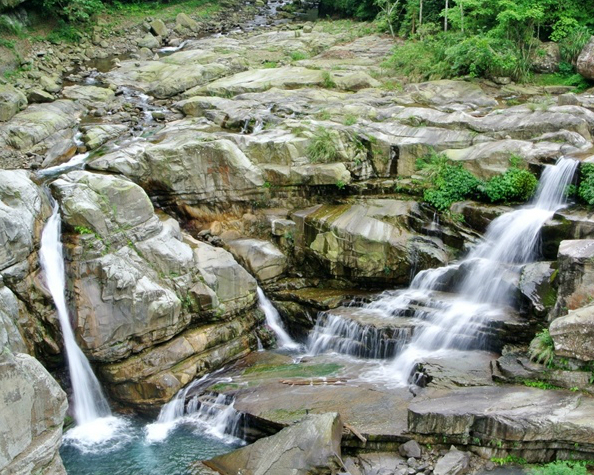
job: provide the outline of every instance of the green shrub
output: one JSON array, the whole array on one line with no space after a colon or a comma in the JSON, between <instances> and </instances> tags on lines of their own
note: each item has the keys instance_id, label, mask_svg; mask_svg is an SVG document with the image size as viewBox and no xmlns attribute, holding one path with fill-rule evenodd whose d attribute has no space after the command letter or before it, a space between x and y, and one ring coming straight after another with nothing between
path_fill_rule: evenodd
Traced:
<instances>
[{"instance_id":1,"label":"green shrub","mask_svg":"<svg viewBox=\"0 0 594 475\"><path fill-rule=\"evenodd\" d=\"M588 28L582 26L571 29L566 35L566 36L559 41L559 48L562 61L572 64L575 64L580 53L585 45L590 40L591 33Z\"/></svg>"},{"instance_id":2,"label":"green shrub","mask_svg":"<svg viewBox=\"0 0 594 475\"><path fill-rule=\"evenodd\" d=\"M93 15L101 12L105 8L101 0L43 0L43 8L47 11L61 18L69 23L88 23Z\"/></svg>"},{"instance_id":3,"label":"green shrub","mask_svg":"<svg viewBox=\"0 0 594 475\"><path fill-rule=\"evenodd\" d=\"M484 184L480 191L492 202L521 202L526 201L532 197L538 185L538 181L533 174L526 170L513 167L502 174L494 177Z\"/></svg>"},{"instance_id":4,"label":"green shrub","mask_svg":"<svg viewBox=\"0 0 594 475\"><path fill-rule=\"evenodd\" d=\"M543 331L537 334L530 344L529 349L529 353L532 360L550 367L555 357L554 347L554 343L548 329L544 329Z\"/></svg>"},{"instance_id":5,"label":"green shrub","mask_svg":"<svg viewBox=\"0 0 594 475\"><path fill-rule=\"evenodd\" d=\"M588 475L587 469L583 463L564 461L557 461L548 464L542 467L531 469L530 474L533 475Z\"/></svg>"},{"instance_id":6,"label":"green shrub","mask_svg":"<svg viewBox=\"0 0 594 475\"><path fill-rule=\"evenodd\" d=\"M425 190L424 195L424 200L440 211L446 211L454 202L473 197L478 191L481 181L475 177L467 170L463 168L461 164L454 164L448 161L447 157L440 155L431 155L422 160L417 161L417 166L424 170L429 179L434 184L432 188Z\"/></svg>"},{"instance_id":7,"label":"green shrub","mask_svg":"<svg viewBox=\"0 0 594 475\"><path fill-rule=\"evenodd\" d=\"M320 17L330 14L336 14L347 17L352 17L361 20L373 20L379 11L374 0L320 0L319 7Z\"/></svg>"},{"instance_id":8,"label":"green shrub","mask_svg":"<svg viewBox=\"0 0 594 475\"><path fill-rule=\"evenodd\" d=\"M580 168L580 182L578 191L578 195L580 199L581 199L590 206L594 205L594 164L588 163L583 163Z\"/></svg>"},{"instance_id":9,"label":"green shrub","mask_svg":"<svg viewBox=\"0 0 594 475\"><path fill-rule=\"evenodd\" d=\"M318 127L316 130L311 142L308 147L306 152L309 159L312 163L321 162L328 162L334 160L337 155L337 149L331 132L324 127Z\"/></svg>"},{"instance_id":10,"label":"green shrub","mask_svg":"<svg viewBox=\"0 0 594 475\"><path fill-rule=\"evenodd\" d=\"M309 54L305 52L301 51L295 51L289 54L292 61L298 61L302 60L307 59L309 58Z\"/></svg>"}]
</instances>

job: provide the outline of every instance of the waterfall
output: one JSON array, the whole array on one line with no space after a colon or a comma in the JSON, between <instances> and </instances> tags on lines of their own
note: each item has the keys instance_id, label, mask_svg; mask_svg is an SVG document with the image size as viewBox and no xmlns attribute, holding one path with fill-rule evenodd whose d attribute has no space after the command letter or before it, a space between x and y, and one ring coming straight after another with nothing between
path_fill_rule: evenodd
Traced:
<instances>
[{"instance_id":1,"label":"waterfall","mask_svg":"<svg viewBox=\"0 0 594 475\"><path fill-rule=\"evenodd\" d=\"M270 301L265 295L261 288L257 287L257 293L259 301L259 307L265 315L267 325L272 329L276 336L280 348L295 349L301 346L291 338L284 328L279 314Z\"/></svg>"},{"instance_id":2,"label":"waterfall","mask_svg":"<svg viewBox=\"0 0 594 475\"><path fill-rule=\"evenodd\" d=\"M196 427L200 432L228 443L237 443L241 434L241 414L234 409L234 399L222 394L215 396L208 395L196 396L186 403L190 391L197 388L207 380L208 375L192 382L185 388L179 391L175 397L162 408L156 422L145 427L146 441L150 443L163 442L178 425L185 424Z\"/></svg>"},{"instance_id":3,"label":"waterfall","mask_svg":"<svg viewBox=\"0 0 594 475\"><path fill-rule=\"evenodd\" d=\"M65 275L63 253L61 239L61 221L58 204L55 204L52 215L48 221L42 233L40 255L41 266L44 272L46 284L54 301L62 330L73 393L74 415L77 425L86 424L96 419L110 415L110 410L99 383L91 368L87 359L76 343L69 319L65 295Z\"/></svg>"},{"instance_id":4,"label":"waterfall","mask_svg":"<svg viewBox=\"0 0 594 475\"><path fill-rule=\"evenodd\" d=\"M537 256L539 249L539 236L541 227L565 202L564 191L574 176L577 161L561 158L555 166L547 166L542 176L533 204L500 216L491 223L482 242L458 265L465 273L458 290L458 296L450 302L444 302L439 311L423 318L424 325L415 332L411 341L389 365L389 370L400 384L406 384L419 359L441 350L449 348L467 349L484 320L502 307L510 304L510 284L504 276L518 272L523 264L530 262ZM441 268L420 273L411 284L412 291L435 292L439 279L448 268ZM375 307L381 306L382 302L374 303Z\"/></svg>"}]
</instances>

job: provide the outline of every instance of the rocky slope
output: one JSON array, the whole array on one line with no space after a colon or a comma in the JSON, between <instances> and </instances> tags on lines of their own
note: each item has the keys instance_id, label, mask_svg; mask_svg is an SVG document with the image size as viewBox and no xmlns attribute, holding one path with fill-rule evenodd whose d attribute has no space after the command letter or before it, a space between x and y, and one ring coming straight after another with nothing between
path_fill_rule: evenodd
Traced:
<instances>
[{"instance_id":1,"label":"rocky slope","mask_svg":"<svg viewBox=\"0 0 594 475\"><path fill-rule=\"evenodd\" d=\"M174 25L155 25L133 47L131 58L117 61L109 71L73 70L66 86L62 77L40 83L45 91L3 86L0 92L0 143L5 169L17 163L36 170L0 170L0 339L9 380L2 390L22 395L0 410L8 428L20 423L24 431L0 446L0 468L21 473L61 473L57 452L66 399L54 381L28 353L55 370L63 364L60 331L38 264L39 237L54 198L61 208L68 277L67 291L77 342L91 361L114 404L151 414L192 380L245 356L271 339L255 300L258 282L270 293L291 330L302 336L314 326L319 310L323 319L342 318L353 331L365 331L391 357L416 330L406 315L388 322L359 313L345 304L377 299L376 291L407 285L418 271L451 263L478 240L490 221L510 208L459 202L438 222L434 210L422 202L423 180L415 162L432 151L441 152L482 179L507 171L513 154L518 166L537 172L563 155L590 162L594 121L594 96L588 92L575 96L563 87L498 86L491 82L437 81L396 87L381 65L394 41L351 24L324 22L289 25L190 40L175 52L161 50L167 36L171 45L195 24L181 16ZM593 224L589 211L573 208L561 210L542 230L546 261L526 265L510 284L516 308L483 323L472 352L453 355L449 361L426 360L419 370L428 386L415 394L356 380L366 365L346 367L323 354L304 362L305 375L337 378L332 384L296 384L291 362L279 355L263 362L276 370L260 379L242 368L234 370L233 383L224 388L261 432L272 432L310 412L340 412L344 422L369 441L367 448L390 450L412 438L431 444L457 444L484 456L518 455L536 461L567 457L573 446L582 458L594 454L589 420L594 412L588 373L591 369ZM568 363L554 375L526 358L526 344L550 319L555 352ZM549 391L513 385L502 388L493 383L552 378L553 384L580 392ZM462 268L443 276L444 299L466 271ZM411 307L433 311L434 302L429 297L412 302ZM362 448L362 440L353 435L343 438L343 447ZM32 391L51 394L51 404L30 397ZM254 403L253 393L266 394L266 401ZM246 365L263 363L249 355ZM534 424L544 424L546 431L533 431ZM370 347L355 354L370 357Z\"/></svg>"}]
</instances>

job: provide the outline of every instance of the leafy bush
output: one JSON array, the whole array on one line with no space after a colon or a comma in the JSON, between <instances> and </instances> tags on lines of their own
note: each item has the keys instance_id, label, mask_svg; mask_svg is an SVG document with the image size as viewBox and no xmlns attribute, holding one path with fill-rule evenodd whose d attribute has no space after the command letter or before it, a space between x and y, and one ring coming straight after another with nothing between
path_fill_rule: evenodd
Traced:
<instances>
[{"instance_id":1,"label":"leafy bush","mask_svg":"<svg viewBox=\"0 0 594 475\"><path fill-rule=\"evenodd\" d=\"M321 162L328 162L334 160L337 155L337 148L334 142L333 137L330 131L324 127L318 127L311 142L308 147L306 152L309 159L312 163Z\"/></svg>"},{"instance_id":2,"label":"leafy bush","mask_svg":"<svg viewBox=\"0 0 594 475\"><path fill-rule=\"evenodd\" d=\"M548 329L544 329L543 331L537 334L530 344L529 349L530 356L532 360L544 365L549 366L551 365L555 356L554 349L554 343Z\"/></svg>"},{"instance_id":3,"label":"leafy bush","mask_svg":"<svg viewBox=\"0 0 594 475\"><path fill-rule=\"evenodd\" d=\"M452 203L471 197L477 193L481 182L460 164L453 164L443 155L434 155L429 156L424 159L417 161L417 166L424 170L429 179L434 186L424 192L424 200L440 211L448 210Z\"/></svg>"},{"instance_id":4,"label":"leafy bush","mask_svg":"<svg viewBox=\"0 0 594 475\"><path fill-rule=\"evenodd\" d=\"M337 14L342 16L351 17L361 20L373 20L379 11L374 0L320 0L319 7L320 17L330 14Z\"/></svg>"},{"instance_id":5,"label":"leafy bush","mask_svg":"<svg viewBox=\"0 0 594 475\"><path fill-rule=\"evenodd\" d=\"M542 467L531 469L530 474L533 475L588 475L587 469L583 463L563 461L555 461L557 462L550 463Z\"/></svg>"},{"instance_id":6,"label":"leafy bush","mask_svg":"<svg viewBox=\"0 0 594 475\"><path fill-rule=\"evenodd\" d=\"M588 163L583 163L580 168L580 182L578 191L578 195L580 199L581 199L590 206L594 205L594 164Z\"/></svg>"},{"instance_id":7,"label":"leafy bush","mask_svg":"<svg viewBox=\"0 0 594 475\"><path fill-rule=\"evenodd\" d=\"M559 42L560 53L562 61L575 65L579 55L585 45L589 40L591 33L587 27L579 26L570 30Z\"/></svg>"},{"instance_id":8,"label":"leafy bush","mask_svg":"<svg viewBox=\"0 0 594 475\"><path fill-rule=\"evenodd\" d=\"M43 8L47 11L52 13L69 23L88 23L93 15L101 12L105 8L101 0L43 0Z\"/></svg>"},{"instance_id":9,"label":"leafy bush","mask_svg":"<svg viewBox=\"0 0 594 475\"><path fill-rule=\"evenodd\" d=\"M512 167L504 173L489 180L480 190L491 202L513 202L526 201L532 197L538 185L538 181L533 174L526 170Z\"/></svg>"}]
</instances>

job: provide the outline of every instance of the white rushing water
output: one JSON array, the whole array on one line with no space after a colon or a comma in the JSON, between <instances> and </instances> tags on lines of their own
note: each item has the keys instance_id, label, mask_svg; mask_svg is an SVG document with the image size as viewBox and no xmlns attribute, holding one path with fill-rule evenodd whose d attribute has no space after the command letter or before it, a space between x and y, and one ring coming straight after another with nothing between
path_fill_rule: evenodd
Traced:
<instances>
[{"instance_id":1,"label":"white rushing water","mask_svg":"<svg viewBox=\"0 0 594 475\"><path fill-rule=\"evenodd\" d=\"M47 287L54 301L62 330L72 389L72 403L74 407L74 416L77 426L69 431L65 436L65 441L73 443L83 450L90 450L111 440L119 434L126 424L126 421L112 416L106 399L103 394L100 384L93 372L87 359L76 343L69 316L65 296L66 280L61 239L61 220L57 203L43 231L41 240L40 259Z\"/></svg>"},{"instance_id":2,"label":"white rushing water","mask_svg":"<svg viewBox=\"0 0 594 475\"><path fill-rule=\"evenodd\" d=\"M239 443L241 414L234 409L234 401L223 394L214 397L206 395L195 396L186 403L190 391L200 386L208 377L208 375L194 381L178 392L176 396L162 408L156 422L145 426L146 442L151 443L164 442L174 429L182 424L191 426L199 430L201 434L204 434L227 443Z\"/></svg>"},{"instance_id":3,"label":"white rushing water","mask_svg":"<svg viewBox=\"0 0 594 475\"><path fill-rule=\"evenodd\" d=\"M284 328L279 313L266 296L260 287L257 288L257 293L259 301L259 307L265 315L267 325L272 329L276 336L279 348L296 349L301 346L291 338Z\"/></svg>"},{"instance_id":4,"label":"white rushing water","mask_svg":"<svg viewBox=\"0 0 594 475\"><path fill-rule=\"evenodd\" d=\"M541 227L557 210L565 205L565 188L571 183L577 164L575 160L562 159L554 166L547 166L542 176L533 204L498 217L489 225L484 240L458 265L467 269L458 290L458 295L453 301L441 303L439 311L422 315L423 325L415 332L412 340L396 358L389 364L388 371L400 384L406 384L419 359L448 348L465 349L470 345L484 320L500 311L499 307L510 304L510 286L505 274L519 272L521 265L532 261L538 255L539 235ZM410 287L415 291L430 292L436 290L438 280L450 267L421 272L413 281ZM382 302L375 302L374 307L382 306Z\"/></svg>"}]
</instances>

